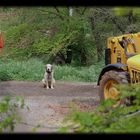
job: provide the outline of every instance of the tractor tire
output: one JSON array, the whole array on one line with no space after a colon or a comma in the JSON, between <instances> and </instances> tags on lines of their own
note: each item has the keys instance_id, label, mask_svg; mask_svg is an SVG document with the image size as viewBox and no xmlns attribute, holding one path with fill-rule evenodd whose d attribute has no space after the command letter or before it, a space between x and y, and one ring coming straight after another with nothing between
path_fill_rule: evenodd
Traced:
<instances>
[{"instance_id":1,"label":"tractor tire","mask_svg":"<svg viewBox=\"0 0 140 140\"><path fill-rule=\"evenodd\" d=\"M126 84L130 83L130 80L128 72L121 71L117 71L111 70L107 72L101 77L101 79L99 85L100 85L99 88L99 92L100 102L104 101L102 100L111 99L115 99L117 97L118 93L117 89L112 85L117 84Z\"/></svg>"}]
</instances>

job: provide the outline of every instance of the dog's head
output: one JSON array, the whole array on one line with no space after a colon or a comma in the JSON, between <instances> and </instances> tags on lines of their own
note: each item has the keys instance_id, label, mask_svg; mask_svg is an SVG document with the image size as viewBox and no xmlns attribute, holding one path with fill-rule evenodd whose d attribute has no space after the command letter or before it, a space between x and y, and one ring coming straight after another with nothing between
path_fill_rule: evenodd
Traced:
<instances>
[{"instance_id":1,"label":"dog's head","mask_svg":"<svg viewBox=\"0 0 140 140\"><path fill-rule=\"evenodd\" d=\"M45 71L48 73L51 73L53 70L53 66L51 64L47 64L45 67Z\"/></svg>"}]
</instances>

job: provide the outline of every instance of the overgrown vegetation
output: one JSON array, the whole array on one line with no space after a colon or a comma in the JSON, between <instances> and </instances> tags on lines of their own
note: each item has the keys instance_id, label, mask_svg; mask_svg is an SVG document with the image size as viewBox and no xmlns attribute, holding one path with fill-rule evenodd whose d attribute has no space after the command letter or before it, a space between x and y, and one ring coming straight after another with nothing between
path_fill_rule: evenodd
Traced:
<instances>
[{"instance_id":1,"label":"overgrown vegetation","mask_svg":"<svg viewBox=\"0 0 140 140\"><path fill-rule=\"evenodd\" d=\"M36 81L40 81L43 76L44 70L44 66L42 62L38 60L34 59L32 59L28 61L27 60L25 61L16 61L10 60L2 61L1 59L0 64L0 79L1 81L16 80L23 80Z\"/></svg>"},{"instance_id":2,"label":"overgrown vegetation","mask_svg":"<svg viewBox=\"0 0 140 140\"><path fill-rule=\"evenodd\" d=\"M114 108L115 107L112 107L115 102L115 100L107 100L103 102L102 103L94 112L81 112L77 109L74 111L66 118L65 123L66 125L66 122L72 122L70 123L72 124L62 128L60 132L65 132L84 133L131 133L139 133L140 131L140 111L138 111L140 108L140 85L138 84L134 85L130 85L132 86L124 85L118 87L120 93L120 97L118 98L125 99L129 96L135 96L135 98L133 101L133 105L129 106L127 106L123 104Z\"/></svg>"},{"instance_id":3,"label":"overgrown vegetation","mask_svg":"<svg viewBox=\"0 0 140 140\"><path fill-rule=\"evenodd\" d=\"M0 62L0 81L16 80L25 81L41 81L44 75L44 63L39 59L31 59L22 61L18 61L9 59L10 60L5 59L1 59ZM97 82L98 76L101 70L101 67L105 64L101 62L100 65L96 64L89 67L81 67L67 66L69 65L64 66L60 66L54 65L54 76L56 80L67 81L78 81L93 82Z\"/></svg>"},{"instance_id":4,"label":"overgrown vegetation","mask_svg":"<svg viewBox=\"0 0 140 140\"><path fill-rule=\"evenodd\" d=\"M51 62L66 64L70 64L82 66L84 65L89 66L94 64L99 61L104 60L104 50L106 46L106 41L108 37L116 35L123 34L126 32L138 32L140 24L139 23L139 8L121 7L117 8L111 7L29 7L22 7L20 8L16 7L12 7L6 8L0 7L0 30L4 33L5 39L5 48L3 53L3 57L21 60L33 57L38 57L42 59L44 63Z\"/></svg>"},{"instance_id":5,"label":"overgrown vegetation","mask_svg":"<svg viewBox=\"0 0 140 140\"><path fill-rule=\"evenodd\" d=\"M0 100L0 133L5 132L13 132L15 127L17 124L18 123L19 123L21 118L17 115L17 110L20 109L24 108L24 99L20 97L13 98L9 96L6 96Z\"/></svg>"}]
</instances>

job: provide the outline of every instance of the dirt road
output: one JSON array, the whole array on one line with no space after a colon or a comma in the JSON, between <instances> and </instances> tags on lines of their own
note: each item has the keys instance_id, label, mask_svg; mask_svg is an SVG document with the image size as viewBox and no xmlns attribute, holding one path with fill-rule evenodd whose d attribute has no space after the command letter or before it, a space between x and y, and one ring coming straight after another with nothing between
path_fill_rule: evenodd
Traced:
<instances>
[{"instance_id":1,"label":"dirt road","mask_svg":"<svg viewBox=\"0 0 140 140\"><path fill-rule=\"evenodd\" d=\"M16 96L20 96L24 97L25 103L25 105L29 107L29 111L28 109L19 110L18 113L21 117L22 118L22 122L16 126L15 131L16 132L24 133L25 132L29 132L29 133L33 132L33 128L34 128L38 125L40 125L36 132L40 132L49 133L57 132L60 127L63 126L63 120L66 115L71 111L71 104L73 103L78 106L80 110L90 110L88 111L95 109L98 104L99 99L97 89L96 83L79 83L64 82L56 81L56 84L54 89L48 89L48 90L43 88L41 83L39 82L8 81L9 82L0 82L0 98L1 98L6 95Z\"/></svg>"}]
</instances>

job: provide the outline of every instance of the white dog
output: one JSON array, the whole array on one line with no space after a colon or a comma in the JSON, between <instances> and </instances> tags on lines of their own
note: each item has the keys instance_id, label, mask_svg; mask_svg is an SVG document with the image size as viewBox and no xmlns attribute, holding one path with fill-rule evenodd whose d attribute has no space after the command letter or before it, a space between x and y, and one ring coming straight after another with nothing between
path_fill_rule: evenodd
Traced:
<instances>
[{"instance_id":1,"label":"white dog","mask_svg":"<svg viewBox=\"0 0 140 140\"><path fill-rule=\"evenodd\" d=\"M47 64L45 67L45 70L44 79L42 79L43 84L44 88L50 89L48 88L54 89L54 85L55 81L53 74L53 66L51 64Z\"/></svg>"}]
</instances>

